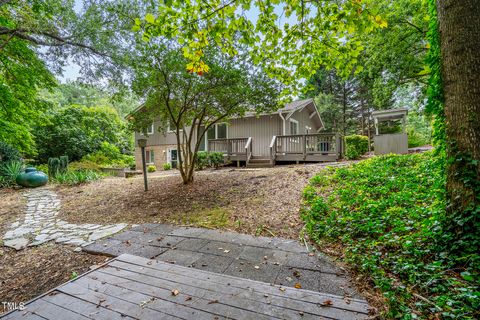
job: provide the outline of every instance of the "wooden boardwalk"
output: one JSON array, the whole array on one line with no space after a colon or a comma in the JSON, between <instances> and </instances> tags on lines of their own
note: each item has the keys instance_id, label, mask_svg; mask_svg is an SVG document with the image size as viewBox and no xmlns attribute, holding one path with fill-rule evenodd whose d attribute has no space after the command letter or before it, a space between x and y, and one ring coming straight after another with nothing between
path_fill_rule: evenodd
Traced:
<instances>
[{"instance_id":1,"label":"wooden boardwalk","mask_svg":"<svg viewBox=\"0 0 480 320\"><path fill-rule=\"evenodd\" d=\"M342 297L305 290L279 286L181 266L164 262L123 254L104 265L50 291L29 302L24 310L8 313L1 319L172 319L335 319L366 319L368 315L368 306L365 301L354 299L347 300Z\"/></svg>"}]
</instances>

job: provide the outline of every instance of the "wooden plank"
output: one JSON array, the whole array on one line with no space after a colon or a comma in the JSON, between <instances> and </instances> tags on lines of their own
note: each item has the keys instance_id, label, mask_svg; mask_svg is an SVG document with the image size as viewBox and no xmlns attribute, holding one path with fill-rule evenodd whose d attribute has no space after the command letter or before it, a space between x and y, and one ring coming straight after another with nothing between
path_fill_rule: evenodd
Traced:
<instances>
[{"instance_id":1,"label":"wooden plank","mask_svg":"<svg viewBox=\"0 0 480 320\"><path fill-rule=\"evenodd\" d=\"M168 272L175 276L184 276L190 278L192 282L194 279L206 281L220 285L228 283L233 287L243 289L247 286L263 294L267 294L281 297L285 297L303 302L315 304L323 303L326 300L332 300L334 308L340 308L346 310L368 314L368 306L364 300L355 299L351 299L350 303L346 303L343 298L335 295L328 294L299 289L294 289L288 288L284 291L280 291L278 286L274 286L266 283L250 280L243 279L231 276L218 274L196 269L189 268L170 264L159 261L152 261L147 259L126 254L123 254L109 264L113 267L122 261L132 264L136 264L142 267Z\"/></svg>"},{"instance_id":2,"label":"wooden plank","mask_svg":"<svg viewBox=\"0 0 480 320\"><path fill-rule=\"evenodd\" d=\"M133 318L127 316L121 313L113 311L102 306L98 304L94 304L90 302L60 292L54 295L48 295L41 299L56 305L70 310L83 315L91 319L109 319L113 320L118 319L122 319L129 320Z\"/></svg>"},{"instance_id":3,"label":"wooden plank","mask_svg":"<svg viewBox=\"0 0 480 320\"><path fill-rule=\"evenodd\" d=\"M315 298L311 303L318 303L323 301L322 298L332 299L340 303L344 300L341 297L331 294L322 293L298 289L281 292L277 289L281 286L273 286L269 284L261 282L239 278L231 276L218 274L206 271L179 266L170 264L155 260L153 262L147 259L126 254L117 257L116 261L122 261L140 265L146 267L169 272L176 275L179 274L184 274L192 278L201 279L205 279L209 281L221 284L227 281L232 286L236 286L240 288L245 288L245 282L248 281L251 285L260 290L260 289L282 296L286 296L293 298L303 299L307 296L311 296ZM356 299L352 299L352 303L343 305L347 309L354 308L356 303L363 307L367 304L364 300ZM179 273L178 271L183 269L185 272ZM349 310L356 311L355 309L351 309Z\"/></svg>"},{"instance_id":4,"label":"wooden plank","mask_svg":"<svg viewBox=\"0 0 480 320\"><path fill-rule=\"evenodd\" d=\"M21 319L24 320L40 320L47 319L38 315L34 314L27 310L17 310L12 312L11 312L2 316L1 314L0 317L3 320Z\"/></svg>"},{"instance_id":5,"label":"wooden plank","mask_svg":"<svg viewBox=\"0 0 480 320\"><path fill-rule=\"evenodd\" d=\"M145 303L145 307L171 316L183 319L190 319L209 320L216 315L197 308L182 305L173 300L173 296L170 289L166 290L162 296L151 291L146 285L140 289L135 290L135 283L131 280L114 276L109 277L104 274L95 273L83 278L76 283L83 287L96 289L103 294L119 298L134 304L137 309L142 309L141 305ZM223 318L220 313L217 316L218 319Z\"/></svg>"},{"instance_id":6,"label":"wooden plank","mask_svg":"<svg viewBox=\"0 0 480 320\"><path fill-rule=\"evenodd\" d=\"M60 316L62 319L75 320L85 320L89 318L69 310L50 303L41 299L40 300L36 300L26 305L27 310L32 313L40 316L46 319L59 319ZM12 319L16 319L15 317Z\"/></svg>"},{"instance_id":7,"label":"wooden plank","mask_svg":"<svg viewBox=\"0 0 480 320\"><path fill-rule=\"evenodd\" d=\"M213 313L215 309L220 309L220 314L225 314L229 309L234 311L226 313L236 318L242 318L269 319L273 318L304 319L308 318L308 311L301 308L296 310L277 305L278 301L274 301L271 297L261 297L257 294L258 301L250 297L256 293L248 289L238 290L234 293L219 290L218 285L214 284L207 288L176 282L177 276L173 277L167 273L162 273L163 279L158 277L158 270L143 268L144 270L138 269L142 267L137 266L136 271L144 271L144 273L138 273L131 271L112 268L106 268L102 270L109 275L123 276L126 279L137 281L143 285L135 285L142 292L150 290L157 294L162 290L167 292L167 298L173 288L179 290L183 295L193 297L197 305L202 305L203 309ZM298 311L305 311L306 315L302 317ZM218 301L218 303L212 304L208 304L212 301ZM145 288L145 284L154 288ZM133 285L129 283L127 286L131 288ZM172 298L174 301L179 299ZM167 279L172 277L172 280Z\"/></svg>"},{"instance_id":8,"label":"wooden plank","mask_svg":"<svg viewBox=\"0 0 480 320\"><path fill-rule=\"evenodd\" d=\"M248 306L243 305L243 307L233 306L225 302L229 297L221 293L191 287L173 282L170 282L143 274L133 272L114 268L105 268L103 276L98 275L100 281L103 281L113 285L143 293L159 299L170 301L176 310L183 308L193 309L200 313L201 317L196 316L195 319L212 319L213 316L240 319L250 318L261 319L270 319L279 317L266 316L260 313L261 310L253 311L247 310ZM172 295L172 290L179 290L178 296Z\"/></svg>"},{"instance_id":9,"label":"wooden plank","mask_svg":"<svg viewBox=\"0 0 480 320\"><path fill-rule=\"evenodd\" d=\"M193 296L199 296L213 300L218 300L222 303L232 306L276 317L285 317L292 319L299 318L299 311L304 313L303 319L305 319L306 314L319 315L332 319L359 319L358 315L354 312L336 308L325 308L316 304L306 303L283 297L265 294L257 292L253 289L237 288L225 283L224 284L204 282L191 278L184 277L177 275L171 275L165 272L162 272L163 279L155 272L151 269L146 268L140 269L138 265L135 271L141 272L140 276L125 270L116 270L112 268L107 268L103 269L106 273L113 274L152 285L167 288L178 288L180 291ZM186 283L180 283L176 281L186 281ZM154 276L147 276L152 273ZM238 299L241 296L242 300Z\"/></svg>"},{"instance_id":10,"label":"wooden plank","mask_svg":"<svg viewBox=\"0 0 480 320\"><path fill-rule=\"evenodd\" d=\"M141 308L139 303L133 303L127 300L112 296L100 291L100 288L96 292L94 288L87 288L78 284L78 280L85 278L81 277L74 282L69 283L57 289L64 293L95 304L99 304L110 310L129 316L135 319L155 320L158 319L180 319L177 317L173 316L148 308Z\"/></svg>"},{"instance_id":11,"label":"wooden plank","mask_svg":"<svg viewBox=\"0 0 480 320\"><path fill-rule=\"evenodd\" d=\"M363 304L355 310L345 310L339 307L338 304L349 305L342 300L333 300L335 307L323 308L322 306L320 309L318 304L310 303L289 298L267 294L268 298L265 297L265 293L250 287L250 283L243 283L241 288L236 287L232 284L228 285L229 281L228 279L224 279L223 283L218 283L208 280L203 282L195 278L182 277L182 275L177 274L173 274L167 278L179 281L183 281L202 288L212 288L227 295L244 295L246 300L251 300L255 302L251 307L260 308L254 304L261 302L266 304L267 300L272 305L276 305L298 311L303 311L315 314L319 314L328 317L338 318L340 314L342 319L356 319L359 317L354 314L365 310ZM247 295L245 295L245 285L248 284L251 292ZM326 298L321 302L331 299ZM351 306L355 309L355 303ZM290 287L288 290L292 290Z\"/></svg>"}]
</instances>

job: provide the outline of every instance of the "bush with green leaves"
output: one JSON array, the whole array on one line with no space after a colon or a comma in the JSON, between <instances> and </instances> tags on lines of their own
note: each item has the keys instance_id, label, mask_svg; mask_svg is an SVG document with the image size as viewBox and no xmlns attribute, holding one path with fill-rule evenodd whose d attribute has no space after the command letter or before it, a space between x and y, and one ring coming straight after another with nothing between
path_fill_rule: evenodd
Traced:
<instances>
[{"instance_id":1,"label":"bush with green leaves","mask_svg":"<svg viewBox=\"0 0 480 320\"><path fill-rule=\"evenodd\" d=\"M222 165L224 164L224 156L222 152L209 152L208 157L210 165L211 166L217 169L218 168Z\"/></svg>"},{"instance_id":2,"label":"bush with green leaves","mask_svg":"<svg viewBox=\"0 0 480 320\"><path fill-rule=\"evenodd\" d=\"M163 166L163 170L171 170L172 168L171 164L169 163L164 163Z\"/></svg>"},{"instance_id":3,"label":"bush with green leaves","mask_svg":"<svg viewBox=\"0 0 480 320\"><path fill-rule=\"evenodd\" d=\"M197 156L195 164L195 169L198 170L202 170L209 166L209 155L207 151L199 151L198 153L197 151Z\"/></svg>"},{"instance_id":4,"label":"bush with green leaves","mask_svg":"<svg viewBox=\"0 0 480 320\"><path fill-rule=\"evenodd\" d=\"M4 162L0 162L0 187L10 187L16 184L16 180L17 176L21 174L24 168L23 163L19 161L15 161L11 160L13 161Z\"/></svg>"},{"instance_id":5,"label":"bush with green leaves","mask_svg":"<svg viewBox=\"0 0 480 320\"><path fill-rule=\"evenodd\" d=\"M48 174L50 178L55 178L60 172L60 162L59 158L54 157L48 159Z\"/></svg>"},{"instance_id":6,"label":"bush with green leaves","mask_svg":"<svg viewBox=\"0 0 480 320\"><path fill-rule=\"evenodd\" d=\"M345 142L345 158L350 160L357 159L368 151L368 149L369 141L367 136L357 135L348 135L350 136L345 136L344 140Z\"/></svg>"},{"instance_id":7,"label":"bush with green leaves","mask_svg":"<svg viewBox=\"0 0 480 320\"><path fill-rule=\"evenodd\" d=\"M76 105L72 105L52 110L52 111L45 115L47 119L42 124L35 128L35 139L38 151L38 161L45 162L52 157L58 157L62 155L67 155L71 161L78 161L88 154L91 154L101 149L105 150L103 143L106 142L115 146L123 153L127 153L133 149L133 143L132 136L114 109L109 107L89 107Z\"/></svg>"},{"instance_id":8,"label":"bush with green leaves","mask_svg":"<svg viewBox=\"0 0 480 320\"><path fill-rule=\"evenodd\" d=\"M135 167L135 160L134 156L124 154L123 155L118 147L106 141L101 143L100 149L92 153L87 155L82 158L81 162L89 162L94 163L100 166L107 167L123 168L126 167Z\"/></svg>"},{"instance_id":9,"label":"bush with green leaves","mask_svg":"<svg viewBox=\"0 0 480 320\"><path fill-rule=\"evenodd\" d=\"M224 157L222 152L215 152L201 151L197 153L197 157L195 165L195 169L198 170L202 170L208 167L218 168L222 165L224 164Z\"/></svg>"},{"instance_id":10,"label":"bush with green leaves","mask_svg":"<svg viewBox=\"0 0 480 320\"><path fill-rule=\"evenodd\" d=\"M472 319L477 316L480 305L478 293L479 284L478 268L480 255L465 256L465 263L460 269L454 258L444 252L438 241L444 236L441 225L445 215L445 160L429 152L421 154L401 155L389 155L372 158L344 168L333 168L314 177L304 191L305 203L301 214L310 237L322 247L341 244L346 262L383 292L389 308L386 318L413 319ZM478 261L468 265L467 261Z\"/></svg>"},{"instance_id":11,"label":"bush with green leaves","mask_svg":"<svg viewBox=\"0 0 480 320\"><path fill-rule=\"evenodd\" d=\"M54 181L60 184L65 184L71 186L89 182L101 179L102 175L96 171L92 170L72 170L65 173L59 173L54 177Z\"/></svg>"},{"instance_id":12,"label":"bush with green leaves","mask_svg":"<svg viewBox=\"0 0 480 320\"><path fill-rule=\"evenodd\" d=\"M147 168L147 172L150 172L151 173L156 171L157 170L155 165L148 165Z\"/></svg>"},{"instance_id":13,"label":"bush with green leaves","mask_svg":"<svg viewBox=\"0 0 480 320\"><path fill-rule=\"evenodd\" d=\"M20 161L21 157L19 151L10 145L3 141L0 141L0 163L2 163L12 161Z\"/></svg>"}]
</instances>

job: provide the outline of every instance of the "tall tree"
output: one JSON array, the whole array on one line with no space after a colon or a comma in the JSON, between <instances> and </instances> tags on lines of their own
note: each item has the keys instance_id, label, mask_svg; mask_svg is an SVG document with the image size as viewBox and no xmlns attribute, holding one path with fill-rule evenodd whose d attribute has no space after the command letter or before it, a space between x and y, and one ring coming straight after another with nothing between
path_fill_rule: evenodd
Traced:
<instances>
[{"instance_id":1,"label":"tall tree","mask_svg":"<svg viewBox=\"0 0 480 320\"><path fill-rule=\"evenodd\" d=\"M258 68L254 67L244 59L235 59L218 52L218 48L210 47L205 58L209 66L209 72L202 74L194 73L185 68L188 61L182 54L180 48L173 41L166 44L157 45L151 44L145 51L146 56L139 58L139 62L133 66L136 70L134 84L139 94L147 98L143 109L131 116L132 121L137 130L150 123L154 117L159 117L164 125L164 130L168 126L175 131L176 136L177 148L180 152L180 161L179 170L185 184L192 182L194 177L194 167L201 142L207 131L217 123L227 121L233 117L243 115L247 112L261 113L270 111L278 107L277 100L281 87L277 82L269 78Z\"/></svg>"},{"instance_id":2,"label":"tall tree","mask_svg":"<svg viewBox=\"0 0 480 320\"><path fill-rule=\"evenodd\" d=\"M441 63L445 116L446 120L446 148L448 160L447 175L447 197L448 201L446 226L455 240L450 244L453 251L477 253L480 243L480 75L480 3L476 0L437 0L437 7L440 39Z\"/></svg>"}]
</instances>

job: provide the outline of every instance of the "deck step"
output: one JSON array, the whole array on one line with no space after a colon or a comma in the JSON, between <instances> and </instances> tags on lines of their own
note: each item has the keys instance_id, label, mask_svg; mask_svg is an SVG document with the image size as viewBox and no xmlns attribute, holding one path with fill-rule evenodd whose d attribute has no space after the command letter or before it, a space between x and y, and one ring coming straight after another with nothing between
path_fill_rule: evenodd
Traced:
<instances>
[{"instance_id":1,"label":"deck step","mask_svg":"<svg viewBox=\"0 0 480 320\"><path fill-rule=\"evenodd\" d=\"M273 164L269 161L271 160L266 161L250 160L251 161L247 163L246 167L251 168L260 168L273 167Z\"/></svg>"}]
</instances>

